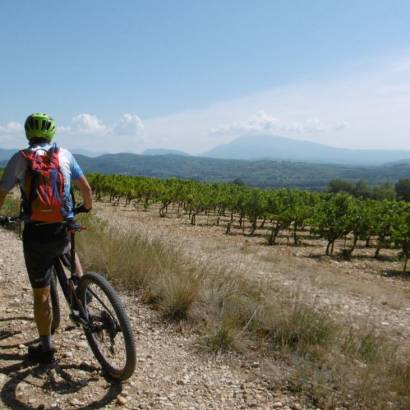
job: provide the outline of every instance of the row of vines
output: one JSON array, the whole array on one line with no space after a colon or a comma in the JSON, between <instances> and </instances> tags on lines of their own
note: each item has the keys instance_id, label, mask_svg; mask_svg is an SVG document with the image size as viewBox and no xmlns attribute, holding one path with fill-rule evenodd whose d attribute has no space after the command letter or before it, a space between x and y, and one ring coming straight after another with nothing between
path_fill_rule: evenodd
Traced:
<instances>
[{"instance_id":1,"label":"row of vines","mask_svg":"<svg viewBox=\"0 0 410 410\"><path fill-rule=\"evenodd\" d=\"M197 215L214 215L215 224L225 223L227 235L231 232L234 223L238 222L240 228L244 229L245 220L249 225L248 235L254 235L258 229L265 229L268 245L275 245L279 234L284 231L288 232L294 245L299 245L301 233L308 231L311 236L326 240L325 255L333 255L336 240L345 239L341 255L348 260L353 254L360 239L368 246L374 242L374 257L380 257L382 249L392 248L397 249L403 260L403 271L407 270L407 262L410 255L410 203L398 201L383 201L358 199L343 193L333 194L304 191L293 189L273 189L269 190L222 183L201 183L188 180L172 179L163 180L154 178L113 175L90 174L89 179L97 199L107 198L114 204L119 205L121 201L126 205L142 206L146 209L153 204L159 204L159 213L162 218L167 214L169 208L177 209L177 214L189 216L191 224L195 225Z\"/></svg>"}]
</instances>

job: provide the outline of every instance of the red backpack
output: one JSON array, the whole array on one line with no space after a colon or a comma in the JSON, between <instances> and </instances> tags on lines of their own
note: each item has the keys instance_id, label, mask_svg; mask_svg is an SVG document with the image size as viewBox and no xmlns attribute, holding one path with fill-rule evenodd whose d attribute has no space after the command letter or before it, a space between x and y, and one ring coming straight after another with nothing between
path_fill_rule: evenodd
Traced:
<instances>
[{"instance_id":1,"label":"red backpack","mask_svg":"<svg viewBox=\"0 0 410 410\"><path fill-rule=\"evenodd\" d=\"M40 148L39 150L24 150L20 151L22 156L27 160L27 167L24 184L22 189L23 205L23 211L30 221L36 222L55 223L62 222L66 214L65 209L64 177L60 169L59 158L59 148L54 144L50 149L45 152Z\"/></svg>"}]
</instances>

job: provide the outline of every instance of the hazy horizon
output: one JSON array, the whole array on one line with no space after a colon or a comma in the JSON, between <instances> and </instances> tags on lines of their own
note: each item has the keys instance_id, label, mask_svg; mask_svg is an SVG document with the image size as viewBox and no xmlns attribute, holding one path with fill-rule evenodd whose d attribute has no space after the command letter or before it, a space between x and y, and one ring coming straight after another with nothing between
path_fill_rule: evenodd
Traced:
<instances>
[{"instance_id":1,"label":"hazy horizon","mask_svg":"<svg viewBox=\"0 0 410 410\"><path fill-rule=\"evenodd\" d=\"M105 5L95 0L62 4L47 0L41 2L44 7L25 0L23 6L9 2L0 5L2 55L7 56L0 68L0 86L3 97L0 102L0 148L18 148L25 145L23 123L29 112L40 111L51 113L58 125L57 141L70 149L81 149L96 152L140 152L150 148L174 149L197 155L242 135L277 135L341 148L410 150L410 65L409 30L410 3L404 1L386 2L346 2L342 5L321 0L311 4L302 1L288 2L261 0L254 2L228 0L222 3L213 0L203 3L179 0L170 4L144 1Z\"/></svg>"},{"instance_id":2,"label":"hazy horizon","mask_svg":"<svg viewBox=\"0 0 410 410\"><path fill-rule=\"evenodd\" d=\"M107 154L129 153L136 154L144 154L145 151L173 151L194 156L205 156L210 151L221 146L230 145L231 142L234 142L238 139L264 137L275 139L275 138L318 144L323 147L346 150L354 152L357 151L380 151L387 152L391 151L398 152L409 153L410 149L402 150L398 149L368 148L360 148L338 147L334 145L301 139L293 138L282 135L272 135L259 133L257 134L246 134L237 136L225 143L218 144L211 146L208 150L196 153L190 153L187 151L182 149L168 148L159 146L144 148L138 151L133 152L120 150L100 151L97 149L90 149L79 147L71 147L70 150L77 153L85 155L89 154L95 156ZM27 146L27 141L25 138L24 142L18 146L15 143L15 146L6 147L0 146L0 149L11 150L15 150ZM57 135L54 140L58 145L63 146L63 144L60 144L60 140ZM273 158L274 154L267 154L265 158ZM403 159L408 159L408 157L403 157Z\"/></svg>"}]
</instances>

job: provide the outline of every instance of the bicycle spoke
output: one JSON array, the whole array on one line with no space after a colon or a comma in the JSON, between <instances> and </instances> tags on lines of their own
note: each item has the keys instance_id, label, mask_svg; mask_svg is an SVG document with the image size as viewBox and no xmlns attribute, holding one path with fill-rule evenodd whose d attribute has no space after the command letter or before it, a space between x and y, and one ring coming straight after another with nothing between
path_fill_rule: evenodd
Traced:
<instances>
[{"instance_id":1,"label":"bicycle spoke","mask_svg":"<svg viewBox=\"0 0 410 410\"><path fill-rule=\"evenodd\" d=\"M118 380L126 380L133 374L136 364L136 355L135 342L129 320L119 297L107 280L97 273L87 273L80 279L78 290L81 301L84 305L86 320L84 328L89 344L95 356L109 376Z\"/></svg>"},{"instance_id":2,"label":"bicycle spoke","mask_svg":"<svg viewBox=\"0 0 410 410\"><path fill-rule=\"evenodd\" d=\"M110 303L106 295L99 287L94 284L90 284L88 290L92 296L92 300L88 303L87 308L91 324L92 334L101 352L105 358L113 368L121 370L124 366L126 360L124 336L121 327L110 308Z\"/></svg>"}]
</instances>

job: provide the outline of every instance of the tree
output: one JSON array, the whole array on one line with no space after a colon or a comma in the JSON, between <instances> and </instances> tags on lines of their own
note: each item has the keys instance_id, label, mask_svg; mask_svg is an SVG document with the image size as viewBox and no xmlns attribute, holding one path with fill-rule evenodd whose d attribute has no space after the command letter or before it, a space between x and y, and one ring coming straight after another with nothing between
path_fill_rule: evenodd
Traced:
<instances>
[{"instance_id":1,"label":"tree","mask_svg":"<svg viewBox=\"0 0 410 410\"><path fill-rule=\"evenodd\" d=\"M350 258L357 245L358 239L366 239L369 237L372 224L372 219L373 215L371 211L374 205L372 201L368 200L356 200L352 204L350 208L349 217L349 221L346 222L348 227L350 224L350 229L353 236L351 245L349 248L345 248L342 253L346 258Z\"/></svg>"},{"instance_id":2,"label":"tree","mask_svg":"<svg viewBox=\"0 0 410 410\"><path fill-rule=\"evenodd\" d=\"M232 184L240 186L245 186L245 182L239 177L235 178L232 182Z\"/></svg>"},{"instance_id":3,"label":"tree","mask_svg":"<svg viewBox=\"0 0 410 410\"><path fill-rule=\"evenodd\" d=\"M268 238L268 245L275 245L278 236L280 231L289 227L293 221L291 211L289 205L289 199L288 190L279 190L273 191L273 190L268 193L266 198L267 204L266 213L267 217L272 223L271 233Z\"/></svg>"},{"instance_id":4,"label":"tree","mask_svg":"<svg viewBox=\"0 0 410 410\"><path fill-rule=\"evenodd\" d=\"M250 234L252 236L255 232L257 228L257 222L258 218L262 216L266 211L266 203L263 191L259 189L254 189L250 191L246 197L244 205L245 213L249 220L252 226Z\"/></svg>"},{"instance_id":5,"label":"tree","mask_svg":"<svg viewBox=\"0 0 410 410\"><path fill-rule=\"evenodd\" d=\"M334 245L336 240L348 234L352 229L352 214L354 207L354 200L350 195L343 193L339 193L334 195L330 195L324 198L324 200L319 203L312 218L313 231L328 241L326 249L326 255L332 255L333 253Z\"/></svg>"},{"instance_id":6,"label":"tree","mask_svg":"<svg viewBox=\"0 0 410 410\"><path fill-rule=\"evenodd\" d=\"M402 179L397 182L395 186L396 193L397 197L398 200L402 200L408 202L410 202L410 179Z\"/></svg>"},{"instance_id":7,"label":"tree","mask_svg":"<svg viewBox=\"0 0 410 410\"><path fill-rule=\"evenodd\" d=\"M355 197L362 198L369 198L371 195L371 191L368 186L366 182L361 180L358 181L354 184L348 181L340 179L334 179L329 182L328 188L328 192L333 193L347 193Z\"/></svg>"},{"instance_id":8,"label":"tree","mask_svg":"<svg viewBox=\"0 0 410 410\"><path fill-rule=\"evenodd\" d=\"M392 229L395 222L396 216L399 211L400 207L400 203L396 201L389 201L385 200L381 202L377 201L374 205L371 210L372 215L371 217L371 221L372 226L370 227L372 235L377 236L377 245L374 257L378 258L380 254L380 250L385 247L388 247L391 242Z\"/></svg>"},{"instance_id":9,"label":"tree","mask_svg":"<svg viewBox=\"0 0 410 410\"><path fill-rule=\"evenodd\" d=\"M333 193L337 193L342 192L352 194L354 190L354 185L350 182L337 178L332 180L331 180L328 185L328 192Z\"/></svg>"},{"instance_id":10,"label":"tree","mask_svg":"<svg viewBox=\"0 0 410 410\"><path fill-rule=\"evenodd\" d=\"M371 194L370 191L370 190L366 182L361 180L358 180L354 186L353 191L353 193L352 191L353 196L360 198L369 198Z\"/></svg>"},{"instance_id":11,"label":"tree","mask_svg":"<svg viewBox=\"0 0 410 410\"><path fill-rule=\"evenodd\" d=\"M386 199L389 200L394 200L396 197L396 193L395 188L392 184L386 183L381 185L374 187L372 191L371 196L373 199L381 201Z\"/></svg>"},{"instance_id":12,"label":"tree","mask_svg":"<svg viewBox=\"0 0 410 410\"><path fill-rule=\"evenodd\" d=\"M410 205L402 207L399 212L396 213L394 222L392 230L392 239L394 243L400 246L402 255L404 260L403 268L403 272L406 272L407 268L407 263L410 256Z\"/></svg>"}]
</instances>

